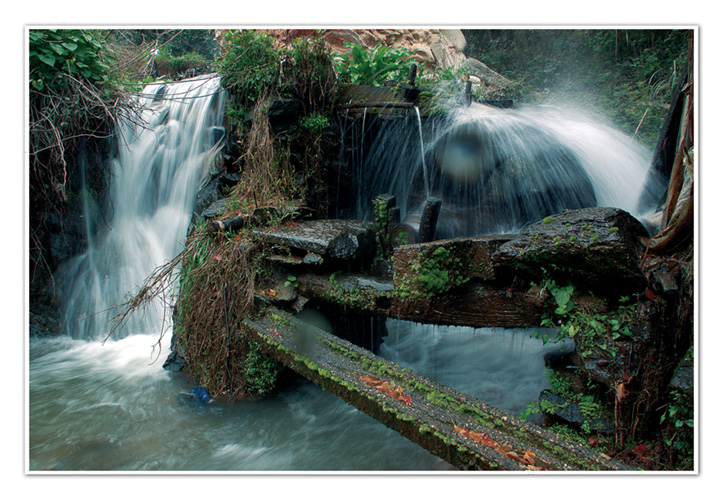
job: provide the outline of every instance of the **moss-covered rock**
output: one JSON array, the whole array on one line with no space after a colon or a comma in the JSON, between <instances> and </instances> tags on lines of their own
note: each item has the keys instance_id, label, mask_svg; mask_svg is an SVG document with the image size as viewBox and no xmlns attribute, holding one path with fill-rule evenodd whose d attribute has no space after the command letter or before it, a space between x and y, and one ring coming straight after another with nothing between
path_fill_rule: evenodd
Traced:
<instances>
[{"instance_id":1,"label":"moss-covered rock","mask_svg":"<svg viewBox=\"0 0 723 500\"><path fill-rule=\"evenodd\" d=\"M645 228L639 221L623 210L614 208L594 207L567 211L546 218L525 228L515 239L501 246L491 259L496 273L500 276L521 276L528 279L539 280L544 278L546 272L562 281L568 279L579 288L594 290L613 291L618 295L633 291L642 291L646 284L639 264L643 246L640 238L647 235Z\"/></svg>"}]
</instances>

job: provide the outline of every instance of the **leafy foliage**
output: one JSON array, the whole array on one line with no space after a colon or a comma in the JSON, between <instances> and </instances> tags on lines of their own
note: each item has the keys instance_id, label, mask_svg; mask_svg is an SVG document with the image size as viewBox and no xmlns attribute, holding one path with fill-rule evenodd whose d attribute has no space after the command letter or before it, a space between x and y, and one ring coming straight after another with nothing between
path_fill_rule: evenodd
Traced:
<instances>
[{"instance_id":1,"label":"leafy foliage","mask_svg":"<svg viewBox=\"0 0 723 500\"><path fill-rule=\"evenodd\" d=\"M59 87L65 84L64 80L57 76L67 74L77 78L81 77L96 85L101 85L108 81L110 67L106 60L112 55L102 51L103 43L98 33L86 30L73 29L69 30L49 29L45 30L30 30L29 35L29 69L30 85L36 90L41 91L50 86Z\"/></svg>"},{"instance_id":2,"label":"leafy foliage","mask_svg":"<svg viewBox=\"0 0 723 500\"><path fill-rule=\"evenodd\" d=\"M693 470L694 440L694 415L693 400L682 392L674 389L669 394L670 400L665 407L660 419L660 423L662 430L662 439L669 452L671 463L677 463L682 470Z\"/></svg>"},{"instance_id":3,"label":"leafy foliage","mask_svg":"<svg viewBox=\"0 0 723 500\"><path fill-rule=\"evenodd\" d=\"M107 32L93 30L75 30L46 29L29 31L29 99L31 202L35 208L59 211L58 203L63 204L68 202L67 185L74 174L76 149L82 144L96 147L112 135L114 123L120 116L133 121L137 115L123 95L128 87L124 72L118 70L115 54L107 43Z\"/></svg>"},{"instance_id":4,"label":"leafy foliage","mask_svg":"<svg viewBox=\"0 0 723 500\"><path fill-rule=\"evenodd\" d=\"M351 53L337 56L336 69L340 79L344 82L356 85L374 85L381 86L388 80L405 80L408 76L411 67L414 63L411 58L413 54L410 50L403 48L391 48L379 45L367 51L363 46L351 44L344 44L351 49Z\"/></svg>"},{"instance_id":5,"label":"leafy foliage","mask_svg":"<svg viewBox=\"0 0 723 500\"><path fill-rule=\"evenodd\" d=\"M316 112L303 116L299 120L299 127L313 135L319 135L330 126L330 122L328 118Z\"/></svg>"},{"instance_id":6,"label":"leafy foliage","mask_svg":"<svg viewBox=\"0 0 723 500\"><path fill-rule=\"evenodd\" d=\"M288 92L300 99L304 108L305 113L329 114L331 105L336 101L339 89L330 47L324 40L302 37L293 40L290 50L285 58L286 66L283 73L282 91Z\"/></svg>"},{"instance_id":7,"label":"leafy foliage","mask_svg":"<svg viewBox=\"0 0 723 500\"><path fill-rule=\"evenodd\" d=\"M253 30L233 30L226 33L223 38L225 52L224 56L216 61L216 69L221 75L221 82L224 87L236 95L241 108L246 109L257 96L273 88L278 84L280 64L282 52L276 47L274 39L263 31Z\"/></svg>"}]
</instances>

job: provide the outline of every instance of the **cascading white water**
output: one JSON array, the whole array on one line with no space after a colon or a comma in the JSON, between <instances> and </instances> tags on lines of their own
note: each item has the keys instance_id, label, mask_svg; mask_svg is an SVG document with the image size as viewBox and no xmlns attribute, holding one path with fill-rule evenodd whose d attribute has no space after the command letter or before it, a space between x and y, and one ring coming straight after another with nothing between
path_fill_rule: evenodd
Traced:
<instances>
[{"instance_id":1,"label":"cascading white water","mask_svg":"<svg viewBox=\"0 0 723 500\"><path fill-rule=\"evenodd\" d=\"M65 309L65 328L73 338L93 339L107 335L109 321L115 313L109 309L123 302L125 298L134 293L152 271L169 260L181 250L199 184L212 165L223 138L224 93L218 77L210 75L171 84L158 83L147 86L136 102L142 108L141 123L122 122L117 125L118 152L109 167L112 176L108 207L107 226L89 227L87 251L70 261L59 273ZM120 338L131 331L135 333L158 331L166 312L165 304L159 302L146 308L143 315L136 315L122 332L115 332ZM86 213L86 220L93 220L92 214Z\"/></svg>"},{"instance_id":2,"label":"cascading white water","mask_svg":"<svg viewBox=\"0 0 723 500\"><path fill-rule=\"evenodd\" d=\"M403 215L415 213L429 194L444 201L437 228L437 238L520 231L525 225L566 209L600 206L621 208L640 218L653 209L664 189L663 182L656 183L648 176L651 153L617 130L579 111L545 106L502 109L475 103L453 108L443 115L428 117L423 138L410 119L397 120L396 125L384 124L361 170L365 172L363 198L368 199L382 193L390 193L396 196ZM371 212L367 209L355 215L369 219Z\"/></svg>"},{"instance_id":3,"label":"cascading white water","mask_svg":"<svg viewBox=\"0 0 723 500\"><path fill-rule=\"evenodd\" d=\"M429 178L426 164L423 153L421 157L423 177L425 198L430 196ZM424 141L422 125L421 114L419 109L416 105L414 108L416 114L418 126L419 134L420 146L420 150L424 152Z\"/></svg>"}]
</instances>

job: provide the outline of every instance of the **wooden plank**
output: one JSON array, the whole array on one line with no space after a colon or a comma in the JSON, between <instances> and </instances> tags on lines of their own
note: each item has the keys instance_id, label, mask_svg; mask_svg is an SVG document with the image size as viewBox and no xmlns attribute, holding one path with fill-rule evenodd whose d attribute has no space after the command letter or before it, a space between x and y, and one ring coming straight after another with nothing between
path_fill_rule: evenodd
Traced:
<instances>
[{"instance_id":1,"label":"wooden plank","mask_svg":"<svg viewBox=\"0 0 723 500\"><path fill-rule=\"evenodd\" d=\"M269 306L264 316L244 322L244 334L258 343L263 351L325 390L334 394L458 468L465 470L539 471L544 470L626 470L623 464L580 444L570 442L551 432L491 406L474 398L438 384L406 368L386 360L324 331L303 323L292 316Z\"/></svg>"},{"instance_id":2,"label":"wooden plank","mask_svg":"<svg viewBox=\"0 0 723 500\"><path fill-rule=\"evenodd\" d=\"M430 296L419 294L410 295L395 287L392 281L363 275L343 274L300 273L296 275L299 293L304 296L321 300L358 311L417 322L476 327L514 327L539 326L546 292L534 285L527 290L499 289L479 283L464 284L443 294Z\"/></svg>"}]
</instances>

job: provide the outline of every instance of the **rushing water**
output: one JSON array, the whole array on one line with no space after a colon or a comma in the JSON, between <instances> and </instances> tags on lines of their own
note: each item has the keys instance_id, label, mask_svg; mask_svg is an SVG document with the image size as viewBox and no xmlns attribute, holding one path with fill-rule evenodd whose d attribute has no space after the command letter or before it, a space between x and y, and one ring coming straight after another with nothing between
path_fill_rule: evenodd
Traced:
<instances>
[{"instance_id":1,"label":"rushing water","mask_svg":"<svg viewBox=\"0 0 723 500\"><path fill-rule=\"evenodd\" d=\"M396 195L402 219L415 216L429 194L443 201L437 232L439 238L520 231L525 225L566 209L600 206L621 208L640 218L652 210L664 190L663 183L647 177L651 153L619 131L580 111L546 106L532 106L519 109L501 109L474 103L470 106L459 106L442 116L429 117L425 121L423 134L417 110L397 120L380 120L376 125L376 136L362 164L354 167L362 173L362 201L383 193ZM371 216L370 203L359 205L355 215L367 218Z\"/></svg>"},{"instance_id":2,"label":"rushing water","mask_svg":"<svg viewBox=\"0 0 723 500\"><path fill-rule=\"evenodd\" d=\"M217 78L206 76L173 84L150 84L137 100L142 110L140 123L123 122L117 127L118 152L111 162L111 192L105 208L106 218L101 222L92 207L86 207L89 240L86 251L66 264L58 273L58 281L62 284L66 331L75 338L90 339L106 336L109 319L115 314L111 308L138 289L145 278L157 267L165 263L181 250L199 184L212 165L223 136L223 109L224 93ZM160 302L149 305L144 316L137 315L130 323L126 332L118 332L119 337L131 332L149 332L156 329L166 310Z\"/></svg>"},{"instance_id":3,"label":"rushing water","mask_svg":"<svg viewBox=\"0 0 723 500\"><path fill-rule=\"evenodd\" d=\"M297 380L280 392L260 400L198 405L188 393L193 383L181 375L167 372L160 367L167 352L153 351L156 335L134 335L104 343L64 338L36 339L30 345L29 418L29 470L206 471L314 471L449 470L448 464L349 405L304 380ZM382 342L380 354L444 384L473 395L516 414L546 386L543 354L562 348L552 344L544 346L525 330L482 329L422 326L402 321L388 320L389 335Z\"/></svg>"}]
</instances>

